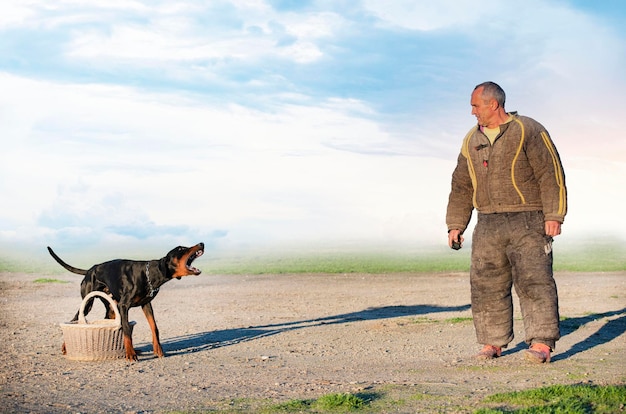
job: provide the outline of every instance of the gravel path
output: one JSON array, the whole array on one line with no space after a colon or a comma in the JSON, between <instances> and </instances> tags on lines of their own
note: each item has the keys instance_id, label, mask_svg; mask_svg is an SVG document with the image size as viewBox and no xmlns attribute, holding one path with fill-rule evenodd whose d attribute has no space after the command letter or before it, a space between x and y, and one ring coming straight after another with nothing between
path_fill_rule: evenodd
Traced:
<instances>
[{"instance_id":1,"label":"gravel path","mask_svg":"<svg viewBox=\"0 0 626 414\"><path fill-rule=\"evenodd\" d=\"M166 357L159 360L153 356L149 329L140 308L132 308L129 319L137 321L133 335L140 361L77 362L66 359L60 352L62 333L58 323L70 320L80 304L80 276L68 274L57 278L69 283L33 283L40 276L31 274L0 273L1 394L2 412L65 413L160 413L175 410L207 410L248 409L295 399L310 399L334 392L352 392L398 402L388 411L399 412L431 411L446 412L466 411L487 395L554 384L594 383L599 384L625 384L626 376L626 273L559 273L557 277L564 334L549 365L532 365L522 359L523 331L516 307L516 338L502 358L484 363L470 358L477 351L469 306L468 274L320 274L187 277L164 285L153 303ZM103 308L98 302L90 315L96 319L102 318Z\"/></svg>"}]
</instances>

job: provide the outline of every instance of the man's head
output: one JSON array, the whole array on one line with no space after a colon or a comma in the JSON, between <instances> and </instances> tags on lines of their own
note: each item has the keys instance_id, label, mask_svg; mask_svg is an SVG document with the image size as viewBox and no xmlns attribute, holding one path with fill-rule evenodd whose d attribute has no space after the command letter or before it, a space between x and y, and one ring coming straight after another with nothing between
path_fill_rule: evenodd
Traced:
<instances>
[{"instance_id":1,"label":"man's head","mask_svg":"<svg viewBox=\"0 0 626 414\"><path fill-rule=\"evenodd\" d=\"M489 128L494 128L500 125L506 118L506 113L504 108L506 97L504 90L500 86L493 82L484 82L475 87L471 97L472 114L477 118L479 125Z\"/></svg>"}]
</instances>

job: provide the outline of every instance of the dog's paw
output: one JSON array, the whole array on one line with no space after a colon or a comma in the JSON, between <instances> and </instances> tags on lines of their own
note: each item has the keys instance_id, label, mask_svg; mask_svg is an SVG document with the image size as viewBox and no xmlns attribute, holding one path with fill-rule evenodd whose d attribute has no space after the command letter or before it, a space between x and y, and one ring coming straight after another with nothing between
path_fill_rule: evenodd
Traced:
<instances>
[{"instance_id":1,"label":"dog's paw","mask_svg":"<svg viewBox=\"0 0 626 414\"><path fill-rule=\"evenodd\" d=\"M131 352L126 351L126 360L133 362L138 361L138 357L136 352L134 350Z\"/></svg>"}]
</instances>

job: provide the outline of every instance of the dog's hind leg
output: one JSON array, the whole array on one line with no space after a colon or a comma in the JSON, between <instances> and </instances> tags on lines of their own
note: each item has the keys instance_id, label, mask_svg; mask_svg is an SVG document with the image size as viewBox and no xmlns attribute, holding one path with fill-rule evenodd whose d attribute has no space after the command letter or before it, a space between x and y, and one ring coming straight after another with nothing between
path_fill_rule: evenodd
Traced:
<instances>
[{"instance_id":1,"label":"dog's hind leg","mask_svg":"<svg viewBox=\"0 0 626 414\"><path fill-rule=\"evenodd\" d=\"M125 304L118 303L119 313L120 311L121 323L122 327L124 344L125 348L126 359L130 361L137 361L138 359L137 354L134 348L132 338L132 329L128 320L129 316L129 306Z\"/></svg>"},{"instance_id":2,"label":"dog's hind leg","mask_svg":"<svg viewBox=\"0 0 626 414\"><path fill-rule=\"evenodd\" d=\"M102 298L100 298L105 308L105 314L104 318L107 319L115 319L115 312L108 301Z\"/></svg>"}]
</instances>

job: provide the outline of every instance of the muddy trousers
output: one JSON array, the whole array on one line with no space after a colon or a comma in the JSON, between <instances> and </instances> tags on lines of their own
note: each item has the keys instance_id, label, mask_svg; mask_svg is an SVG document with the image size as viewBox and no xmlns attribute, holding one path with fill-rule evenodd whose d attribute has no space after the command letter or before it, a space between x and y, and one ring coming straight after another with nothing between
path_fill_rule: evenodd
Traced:
<instances>
[{"instance_id":1,"label":"muddy trousers","mask_svg":"<svg viewBox=\"0 0 626 414\"><path fill-rule=\"evenodd\" d=\"M529 345L538 342L543 343L554 349L556 341L560 338L557 290L553 276L551 238L545 235L544 217L541 211L528 212L485 214L478 214L478 220L473 233L470 276L472 312L478 343L506 347L513 339L513 310L512 285L519 299L524 326L525 340Z\"/></svg>"}]
</instances>

